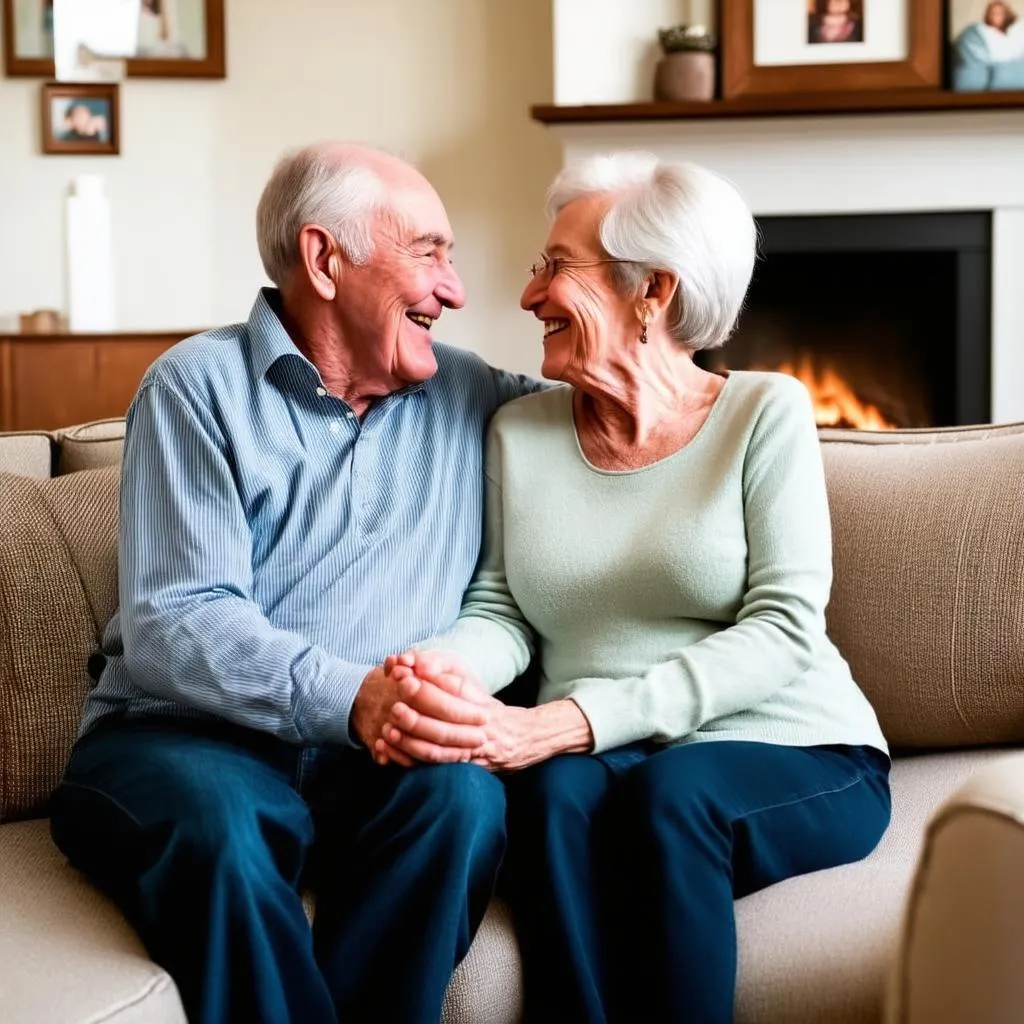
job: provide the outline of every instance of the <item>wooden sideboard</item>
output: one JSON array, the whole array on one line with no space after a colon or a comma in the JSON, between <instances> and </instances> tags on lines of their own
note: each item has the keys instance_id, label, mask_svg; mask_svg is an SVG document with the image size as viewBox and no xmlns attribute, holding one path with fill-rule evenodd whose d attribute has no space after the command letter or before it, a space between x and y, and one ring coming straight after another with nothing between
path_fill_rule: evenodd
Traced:
<instances>
[{"instance_id":1,"label":"wooden sideboard","mask_svg":"<svg viewBox=\"0 0 1024 1024\"><path fill-rule=\"evenodd\" d=\"M97 419L121 416L125 414L146 368L165 350L196 331L155 333L137 332L102 334L0 334L0 430L51 430Z\"/></svg>"}]
</instances>

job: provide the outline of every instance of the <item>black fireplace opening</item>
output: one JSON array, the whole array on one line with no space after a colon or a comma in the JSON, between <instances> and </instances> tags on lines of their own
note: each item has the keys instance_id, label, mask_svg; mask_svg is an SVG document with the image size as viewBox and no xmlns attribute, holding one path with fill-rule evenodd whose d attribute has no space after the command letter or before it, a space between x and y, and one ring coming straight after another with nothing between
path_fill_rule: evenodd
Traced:
<instances>
[{"instance_id":1,"label":"black fireplace opening","mask_svg":"<svg viewBox=\"0 0 1024 1024\"><path fill-rule=\"evenodd\" d=\"M990 422L991 296L991 216L987 212L915 214L759 218L760 256L737 330L722 349L698 353L697 362L705 368L778 370L798 376L811 391L819 424L872 429L948 426Z\"/></svg>"}]
</instances>

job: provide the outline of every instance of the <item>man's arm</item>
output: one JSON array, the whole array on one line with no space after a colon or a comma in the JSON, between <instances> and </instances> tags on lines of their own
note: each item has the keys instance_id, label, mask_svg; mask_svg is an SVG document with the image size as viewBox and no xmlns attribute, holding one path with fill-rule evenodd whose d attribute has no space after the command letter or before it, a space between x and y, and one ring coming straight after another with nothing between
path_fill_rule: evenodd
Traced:
<instances>
[{"instance_id":1,"label":"man's arm","mask_svg":"<svg viewBox=\"0 0 1024 1024\"><path fill-rule=\"evenodd\" d=\"M145 382L129 413L121 485L119 549L119 594L126 666L133 682L150 693L298 743L351 743L349 720L354 698L373 667L337 658L297 634L273 627L253 597L252 539L223 438L164 383Z\"/></svg>"}]
</instances>

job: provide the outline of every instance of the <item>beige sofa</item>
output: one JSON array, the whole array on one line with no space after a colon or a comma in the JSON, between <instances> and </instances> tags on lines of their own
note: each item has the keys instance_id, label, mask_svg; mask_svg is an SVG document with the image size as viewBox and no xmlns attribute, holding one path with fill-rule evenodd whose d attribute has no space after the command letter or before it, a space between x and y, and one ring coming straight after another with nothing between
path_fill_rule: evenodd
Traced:
<instances>
[{"instance_id":1,"label":"beige sofa","mask_svg":"<svg viewBox=\"0 0 1024 1024\"><path fill-rule=\"evenodd\" d=\"M740 962L737 1021L760 1024L1001 1023L1024 1020L1024 758L1013 749L1024 743L1024 425L888 435L825 432L822 436L834 523L836 575L828 627L875 706L895 748L893 824L878 850L862 863L792 880L737 903ZM71 743L87 682L86 663L114 606L117 465L122 424L115 420L56 434L0 435L0 1024L182 1021L175 985L145 952L118 912L68 867L49 839L44 810ZM520 961L509 916L496 902L449 991L444 1020L478 1024L516 1021L520 1006Z\"/></svg>"}]
</instances>

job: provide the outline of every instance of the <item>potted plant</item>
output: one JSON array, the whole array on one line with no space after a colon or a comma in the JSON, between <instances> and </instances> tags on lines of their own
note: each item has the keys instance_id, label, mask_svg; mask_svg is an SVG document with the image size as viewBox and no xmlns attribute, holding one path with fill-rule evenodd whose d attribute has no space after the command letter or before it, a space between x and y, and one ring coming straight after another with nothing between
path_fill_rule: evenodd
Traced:
<instances>
[{"instance_id":1,"label":"potted plant","mask_svg":"<svg viewBox=\"0 0 1024 1024\"><path fill-rule=\"evenodd\" d=\"M658 37L664 56L656 66L654 89L655 99L682 102L712 100L715 93L715 52L718 40L704 25L678 25L658 31Z\"/></svg>"}]
</instances>

